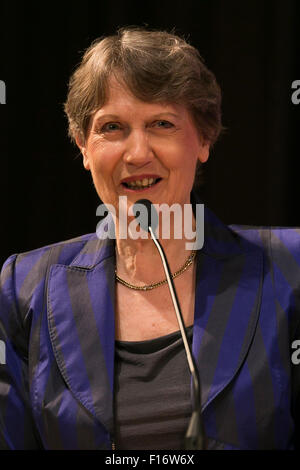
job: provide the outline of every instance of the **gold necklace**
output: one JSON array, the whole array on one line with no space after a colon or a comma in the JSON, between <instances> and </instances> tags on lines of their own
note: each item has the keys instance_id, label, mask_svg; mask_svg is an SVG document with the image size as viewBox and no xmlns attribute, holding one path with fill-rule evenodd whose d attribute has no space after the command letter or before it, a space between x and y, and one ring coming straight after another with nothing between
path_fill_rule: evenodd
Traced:
<instances>
[{"instance_id":1,"label":"gold necklace","mask_svg":"<svg viewBox=\"0 0 300 470\"><path fill-rule=\"evenodd\" d=\"M140 286L136 286L129 283L117 275L116 268L115 271L115 279L123 285L131 289L144 291L151 290L157 287L159 287L167 283L167 279L148 285ZM187 270L188 268L193 262L195 258L197 251L193 250L181 268L173 274L171 275L172 279L176 278L177 277Z\"/></svg>"}]
</instances>

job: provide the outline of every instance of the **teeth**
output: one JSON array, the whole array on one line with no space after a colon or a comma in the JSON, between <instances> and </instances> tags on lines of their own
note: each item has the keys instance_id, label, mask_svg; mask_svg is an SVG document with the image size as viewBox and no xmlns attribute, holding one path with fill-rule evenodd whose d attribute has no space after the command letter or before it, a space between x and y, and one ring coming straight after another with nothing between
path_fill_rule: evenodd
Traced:
<instances>
[{"instance_id":1,"label":"teeth","mask_svg":"<svg viewBox=\"0 0 300 470\"><path fill-rule=\"evenodd\" d=\"M127 183L129 187L134 188L139 187L137 188L146 187L152 185L155 180L154 178L143 178L142 180L138 180L132 181Z\"/></svg>"}]
</instances>

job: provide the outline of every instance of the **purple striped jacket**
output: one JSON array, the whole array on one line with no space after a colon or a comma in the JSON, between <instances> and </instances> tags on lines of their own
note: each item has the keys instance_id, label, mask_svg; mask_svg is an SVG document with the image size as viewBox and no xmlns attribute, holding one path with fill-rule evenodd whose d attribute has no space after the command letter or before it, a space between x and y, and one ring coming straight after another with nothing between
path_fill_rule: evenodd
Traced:
<instances>
[{"instance_id":1,"label":"purple striped jacket","mask_svg":"<svg viewBox=\"0 0 300 470\"><path fill-rule=\"evenodd\" d=\"M2 269L0 287L0 339L3 347L0 368L0 449L110 449L113 438L114 348L114 270L115 262L114 239L101 240L94 234L90 234L9 257ZM296 437L299 424L300 366L292 362L292 342L300 338L300 229L235 226L226 227L206 208L204 245L197 257L193 351L200 375L202 390L202 410L208 449L293 449L297 444ZM103 230L112 223L109 217L102 222Z\"/></svg>"}]
</instances>

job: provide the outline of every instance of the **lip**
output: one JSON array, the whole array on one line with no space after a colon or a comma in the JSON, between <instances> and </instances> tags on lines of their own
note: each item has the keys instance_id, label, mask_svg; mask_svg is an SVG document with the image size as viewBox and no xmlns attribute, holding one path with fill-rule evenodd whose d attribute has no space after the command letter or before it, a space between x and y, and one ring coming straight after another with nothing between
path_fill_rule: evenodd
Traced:
<instances>
[{"instance_id":1,"label":"lip","mask_svg":"<svg viewBox=\"0 0 300 470\"><path fill-rule=\"evenodd\" d=\"M161 178L159 175L155 174L141 174L139 175L135 175L122 179L120 183L126 183L134 181L138 179L151 178L155 179L160 178Z\"/></svg>"},{"instance_id":2,"label":"lip","mask_svg":"<svg viewBox=\"0 0 300 470\"><path fill-rule=\"evenodd\" d=\"M163 180L159 175L151 174L145 174L141 175L136 175L126 178L124 178L121 182L122 190L126 192L133 193L138 193L148 191L155 190ZM124 185L123 183L127 183L138 179L142 179L144 178L149 178L158 179L159 177L159 181L157 181L157 183L152 186L148 187L134 188L130 188Z\"/></svg>"}]
</instances>

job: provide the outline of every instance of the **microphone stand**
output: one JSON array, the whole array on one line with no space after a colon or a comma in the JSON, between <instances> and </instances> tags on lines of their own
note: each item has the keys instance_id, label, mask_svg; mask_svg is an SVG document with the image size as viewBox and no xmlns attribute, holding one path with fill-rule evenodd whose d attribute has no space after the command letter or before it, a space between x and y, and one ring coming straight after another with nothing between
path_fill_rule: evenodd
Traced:
<instances>
[{"instance_id":1,"label":"microphone stand","mask_svg":"<svg viewBox=\"0 0 300 470\"><path fill-rule=\"evenodd\" d=\"M205 438L203 424L201 414L201 394L199 374L187 338L185 326L174 285L172 277L168 263L162 247L159 241L156 237L150 225L147 230L150 232L151 237L157 248L161 258L166 276L172 300L183 340L190 372L192 377L193 391L192 395L193 397L193 410L185 437L185 441L184 442L186 450L205 450Z\"/></svg>"}]
</instances>

